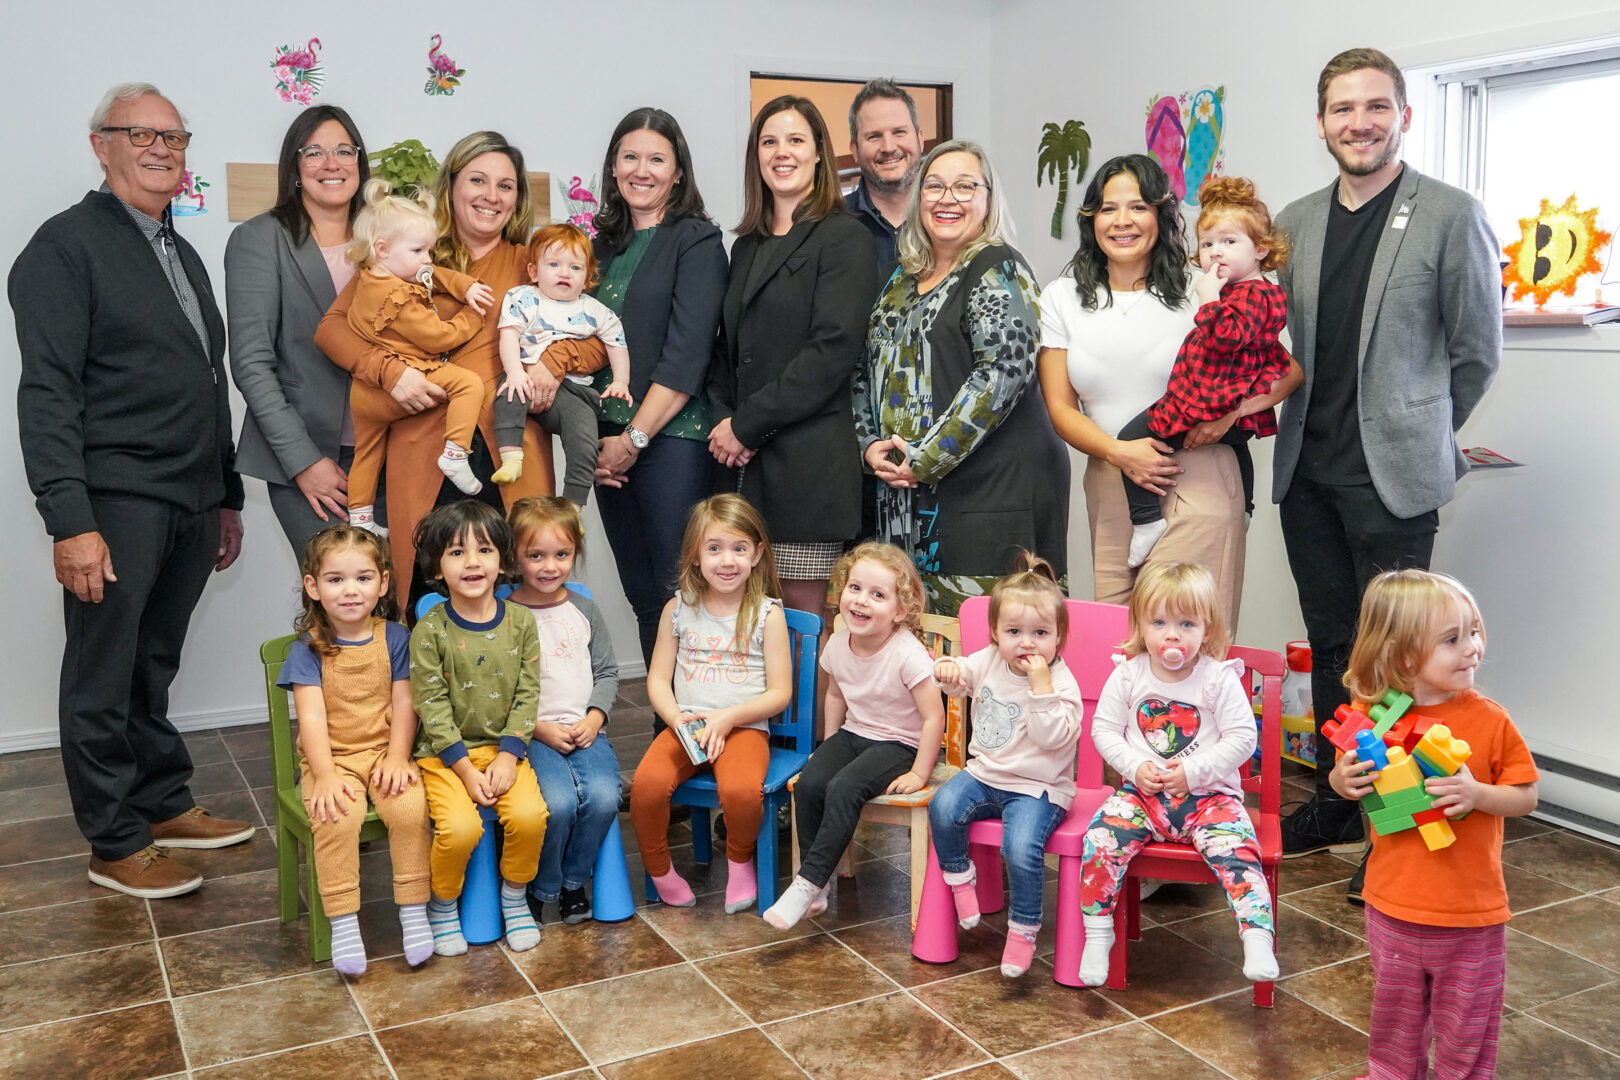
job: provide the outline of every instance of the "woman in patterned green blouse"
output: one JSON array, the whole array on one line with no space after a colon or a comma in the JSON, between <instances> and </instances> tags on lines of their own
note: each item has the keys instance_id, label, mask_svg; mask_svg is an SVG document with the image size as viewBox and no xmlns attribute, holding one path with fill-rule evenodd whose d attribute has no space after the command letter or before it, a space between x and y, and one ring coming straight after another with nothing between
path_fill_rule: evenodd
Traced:
<instances>
[{"instance_id":1,"label":"woman in patterned green blouse","mask_svg":"<svg viewBox=\"0 0 1620 1080\"><path fill-rule=\"evenodd\" d=\"M954 139L928 153L899 239L901 263L884 288L870 318L865 357L853 381L853 400L857 431L866 463L878 477L877 536L910 552L922 573L933 610L953 616L964 598L983 593L1011 568L1020 550L1034 551L1065 577L1070 459L1052 427L1034 373L1039 340L1038 289L1025 259L1009 245L1013 227L994 170L982 147Z\"/></svg>"}]
</instances>

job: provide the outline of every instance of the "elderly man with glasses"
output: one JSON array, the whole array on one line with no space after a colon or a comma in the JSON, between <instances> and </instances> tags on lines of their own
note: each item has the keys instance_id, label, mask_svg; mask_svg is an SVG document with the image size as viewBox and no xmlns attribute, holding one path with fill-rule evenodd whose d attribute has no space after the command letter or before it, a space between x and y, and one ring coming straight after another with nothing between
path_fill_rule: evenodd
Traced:
<instances>
[{"instance_id":1,"label":"elderly man with glasses","mask_svg":"<svg viewBox=\"0 0 1620 1080\"><path fill-rule=\"evenodd\" d=\"M91 846L89 877L94 883L146 898L172 897L199 887L202 875L165 857L166 848L217 848L251 839L252 825L215 818L194 803L188 787L193 768L185 745L166 713L189 620L211 571L227 568L240 552L242 485L235 470L223 353L226 333L196 250L173 233L168 205L183 177L190 135L174 106L149 84L124 84L109 90L90 120L90 143L106 174L103 186L41 227L15 262L8 283L21 356L18 414L25 469L54 549L55 575L62 585L66 634L59 702L62 759L77 824Z\"/></svg>"}]
</instances>

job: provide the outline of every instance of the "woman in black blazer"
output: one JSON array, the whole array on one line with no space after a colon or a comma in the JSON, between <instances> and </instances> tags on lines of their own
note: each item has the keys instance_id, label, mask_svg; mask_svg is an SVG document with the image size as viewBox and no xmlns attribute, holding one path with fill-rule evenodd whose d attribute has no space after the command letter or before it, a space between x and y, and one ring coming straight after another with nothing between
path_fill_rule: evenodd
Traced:
<instances>
[{"instance_id":1,"label":"woman in black blazer","mask_svg":"<svg viewBox=\"0 0 1620 1080\"><path fill-rule=\"evenodd\" d=\"M625 594L636 616L644 662L650 662L662 609L673 594L681 543L690 507L713 492L714 463L708 452L709 414L704 389L725 287L726 263L720 230L709 220L693 176L689 150L676 120L662 109L638 108L624 117L612 135L602 174L606 179L594 247L601 275L594 296L621 316L630 357L632 406L614 398L602 399L596 500ZM604 389L612 373L604 367L595 389Z\"/></svg>"},{"instance_id":2,"label":"woman in black blazer","mask_svg":"<svg viewBox=\"0 0 1620 1080\"><path fill-rule=\"evenodd\" d=\"M745 212L733 250L719 342L709 378L713 423L708 442L715 459L733 471L735 488L761 510L769 529L787 606L821 614L833 564L860 529L861 461L849 403L851 374L862 354L867 320L878 288L872 239L866 229L843 209L833 148L823 118L810 100L789 95L769 101L754 118L745 152Z\"/></svg>"}]
</instances>

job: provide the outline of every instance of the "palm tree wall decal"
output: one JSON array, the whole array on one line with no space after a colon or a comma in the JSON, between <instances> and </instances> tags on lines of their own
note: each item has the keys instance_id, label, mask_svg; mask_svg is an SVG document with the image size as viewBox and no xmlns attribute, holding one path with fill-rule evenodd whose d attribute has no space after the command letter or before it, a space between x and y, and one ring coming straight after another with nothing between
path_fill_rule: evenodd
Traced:
<instances>
[{"instance_id":1,"label":"palm tree wall decal","mask_svg":"<svg viewBox=\"0 0 1620 1080\"><path fill-rule=\"evenodd\" d=\"M1044 124L1038 149L1037 184L1042 185L1049 177L1058 184L1057 200L1051 220L1051 236L1056 239L1062 238L1063 219L1069 188L1069 172L1074 170L1077 180L1083 179L1088 166L1091 138L1082 121L1069 120L1060 127L1055 123Z\"/></svg>"}]
</instances>

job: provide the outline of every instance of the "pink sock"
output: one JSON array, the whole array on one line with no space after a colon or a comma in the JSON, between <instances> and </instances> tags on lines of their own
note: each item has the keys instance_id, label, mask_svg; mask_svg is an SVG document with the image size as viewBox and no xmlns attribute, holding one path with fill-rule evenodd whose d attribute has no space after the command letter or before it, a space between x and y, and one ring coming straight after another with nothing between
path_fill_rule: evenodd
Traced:
<instances>
[{"instance_id":1,"label":"pink sock","mask_svg":"<svg viewBox=\"0 0 1620 1080\"><path fill-rule=\"evenodd\" d=\"M1008 925L1009 931L1001 962L1001 971L1004 976L1014 978L1021 976L1028 970L1033 958L1038 927L1019 924L1009 920Z\"/></svg>"},{"instance_id":2,"label":"pink sock","mask_svg":"<svg viewBox=\"0 0 1620 1080\"><path fill-rule=\"evenodd\" d=\"M665 874L651 878L664 905L679 907L692 907L695 903L695 897L689 884L672 867Z\"/></svg>"},{"instance_id":3,"label":"pink sock","mask_svg":"<svg viewBox=\"0 0 1620 1080\"><path fill-rule=\"evenodd\" d=\"M742 862L731 861L728 857L728 875L726 893L725 911L729 914L740 912L755 905L757 901L757 882L754 862L752 859Z\"/></svg>"},{"instance_id":4,"label":"pink sock","mask_svg":"<svg viewBox=\"0 0 1620 1080\"><path fill-rule=\"evenodd\" d=\"M959 925L964 930L972 929L979 924L980 912L976 894L976 870L971 867L966 872L944 872L943 878L951 890Z\"/></svg>"}]
</instances>

